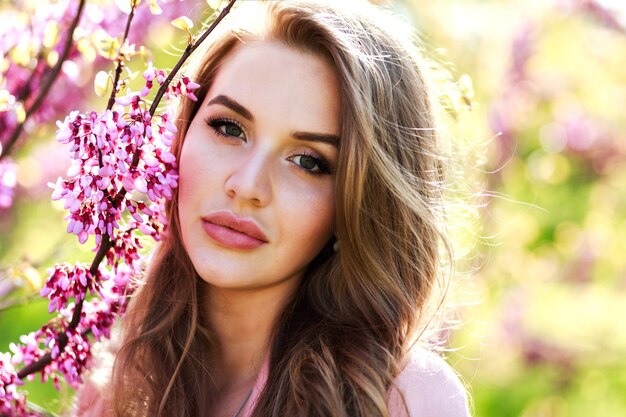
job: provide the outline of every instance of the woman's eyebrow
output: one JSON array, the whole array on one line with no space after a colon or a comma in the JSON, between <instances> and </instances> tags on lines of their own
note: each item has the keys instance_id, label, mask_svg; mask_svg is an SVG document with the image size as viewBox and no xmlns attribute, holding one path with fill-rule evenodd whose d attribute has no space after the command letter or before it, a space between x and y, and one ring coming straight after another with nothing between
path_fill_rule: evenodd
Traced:
<instances>
[{"instance_id":1,"label":"woman's eyebrow","mask_svg":"<svg viewBox=\"0 0 626 417\"><path fill-rule=\"evenodd\" d=\"M208 102L207 106L218 104L222 105L234 111L251 122L253 122L254 118L249 110L235 100L225 95L217 95ZM290 134L293 138L304 141L317 142L326 143L338 147L339 139L337 135L301 131L297 131Z\"/></svg>"},{"instance_id":2,"label":"woman's eyebrow","mask_svg":"<svg viewBox=\"0 0 626 417\"><path fill-rule=\"evenodd\" d=\"M242 116L251 122L255 121L250 111L242 105L233 99L225 95L218 95L209 101L208 106L215 104L220 104L225 106L229 108Z\"/></svg>"},{"instance_id":3,"label":"woman's eyebrow","mask_svg":"<svg viewBox=\"0 0 626 417\"><path fill-rule=\"evenodd\" d=\"M298 131L292 133L291 136L296 139L306 141L315 142L319 142L326 143L338 147L339 141L339 136L331 134L327 134L308 132Z\"/></svg>"}]
</instances>

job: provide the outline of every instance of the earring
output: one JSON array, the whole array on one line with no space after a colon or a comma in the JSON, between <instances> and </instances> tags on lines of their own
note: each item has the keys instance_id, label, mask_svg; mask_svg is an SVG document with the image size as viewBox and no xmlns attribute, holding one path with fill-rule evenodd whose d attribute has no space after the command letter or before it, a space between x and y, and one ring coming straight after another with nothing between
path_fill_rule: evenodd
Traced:
<instances>
[{"instance_id":1,"label":"earring","mask_svg":"<svg viewBox=\"0 0 626 417\"><path fill-rule=\"evenodd\" d=\"M334 252L338 252L340 247L339 242L340 241L336 240L333 245L333 248Z\"/></svg>"}]
</instances>

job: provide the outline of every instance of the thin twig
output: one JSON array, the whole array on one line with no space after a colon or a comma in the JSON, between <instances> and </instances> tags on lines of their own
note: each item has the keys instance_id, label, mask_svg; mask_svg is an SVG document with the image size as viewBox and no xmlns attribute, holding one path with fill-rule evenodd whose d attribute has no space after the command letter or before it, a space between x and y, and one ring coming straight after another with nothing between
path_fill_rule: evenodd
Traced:
<instances>
[{"instance_id":1,"label":"thin twig","mask_svg":"<svg viewBox=\"0 0 626 417\"><path fill-rule=\"evenodd\" d=\"M133 19L138 1L134 0L131 3L131 7L120 46L117 54L116 61L117 64L113 84L112 91L108 101L106 109L110 111L113 107L118 90L117 86L124 66L123 57L121 52L128 37L130 29L131 23ZM103 168L103 161L102 150L98 148L98 159L99 167ZM110 201L111 196L107 195L107 197Z\"/></svg>"},{"instance_id":2,"label":"thin twig","mask_svg":"<svg viewBox=\"0 0 626 417\"><path fill-rule=\"evenodd\" d=\"M34 81L37 77L38 70L40 66L46 66L44 53L43 49L40 50L36 59L37 64L35 66L29 78L22 88L19 91L16 97L16 100L21 102L25 101L32 91L32 86Z\"/></svg>"},{"instance_id":3,"label":"thin twig","mask_svg":"<svg viewBox=\"0 0 626 417\"><path fill-rule=\"evenodd\" d=\"M52 362L52 358L51 353L47 353L37 361L30 364L21 369L17 374L18 378L22 380L27 376L34 373L41 371L48 365ZM57 343L59 343L59 352L62 352L66 345L68 341L67 333L62 333L57 339ZM91 332L91 329L86 329L80 334L84 337L88 336Z\"/></svg>"},{"instance_id":4,"label":"thin twig","mask_svg":"<svg viewBox=\"0 0 626 417\"><path fill-rule=\"evenodd\" d=\"M31 106L27 110L24 120L18 124L7 142L4 146L4 150L0 156L0 160L10 153L22 132L27 121L39 108L48 94L53 84L60 72L63 64L69 55L72 45L74 32L80 20L86 1L87 0L80 0L77 13L71 24L63 50L57 62L50 72L48 77L43 84L37 97Z\"/></svg>"},{"instance_id":5,"label":"thin twig","mask_svg":"<svg viewBox=\"0 0 626 417\"><path fill-rule=\"evenodd\" d=\"M208 36L221 21L230 11L236 0L230 0L227 6L223 9L215 20L193 44L190 43L186 48L176 64L173 68L163 84L160 87L149 110L150 115L153 116L156 111L160 101L172 80L187 59Z\"/></svg>"},{"instance_id":6,"label":"thin twig","mask_svg":"<svg viewBox=\"0 0 626 417\"><path fill-rule=\"evenodd\" d=\"M137 1L132 1L131 5L131 9L127 20L123 38L120 44L120 50L118 51L118 55L116 59L117 65L114 79L113 84L113 90L108 101L107 110L112 109L115 102L117 91L117 85L122 72L123 66L124 66L123 61L121 54L121 50L128 37L129 32L132 19L133 19L135 11L137 5Z\"/></svg>"}]
</instances>

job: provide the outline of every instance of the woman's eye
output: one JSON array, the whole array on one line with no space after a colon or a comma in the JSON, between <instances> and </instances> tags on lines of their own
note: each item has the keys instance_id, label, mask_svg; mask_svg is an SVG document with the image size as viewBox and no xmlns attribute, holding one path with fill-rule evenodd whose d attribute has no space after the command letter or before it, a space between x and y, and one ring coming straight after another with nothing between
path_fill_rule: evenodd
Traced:
<instances>
[{"instance_id":1,"label":"woman's eye","mask_svg":"<svg viewBox=\"0 0 626 417\"><path fill-rule=\"evenodd\" d=\"M240 137L243 133L242 129L238 126L234 124L230 123L228 124L224 124L222 127L224 133L230 136Z\"/></svg>"},{"instance_id":2,"label":"woman's eye","mask_svg":"<svg viewBox=\"0 0 626 417\"><path fill-rule=\"evenodd\" d=\"M325 163L320 159L311 155L303 154L297 155L291 158L292 162L293 162L307 172L307 173L320 175L319 174L329 173L330 171Z\"/></svg>"},{"instance_id":3,"label":"woman's eye","mask_svg":"<svg viewBox=\"0 0 626 417\"><path fill-rule=\"evenodd\" d=\"M239 138L243 140L246 140L245 132L241 126L236 122L231 120L223 119L209 119L206 121L209 126L213 128L216 133L222 136L232 138Z\"/></svg>"}]
</instances>

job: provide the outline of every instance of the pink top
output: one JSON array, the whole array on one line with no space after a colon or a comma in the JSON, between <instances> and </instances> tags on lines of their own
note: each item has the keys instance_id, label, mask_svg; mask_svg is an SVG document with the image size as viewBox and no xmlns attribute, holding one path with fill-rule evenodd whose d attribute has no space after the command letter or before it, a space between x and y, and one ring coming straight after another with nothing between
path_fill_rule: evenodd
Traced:
<instances>
[{"instance_id":1,"label":"pink top","mask_svg":"<svg viewBox=\"0 0 626 417\"><path fill-rule=\"evenodd\" d=\"M398 376L395 381L395 387L390 390L388 397L388 402L390 417L469 417L468 402L465 389L459 378L451 367L440 357L422 348L415 348L409 356L406 367ZM106 417L114 415L106 407L104 399L93 385L88 383L80 393L74 416L79 417ZM254 385L252 393L241 415L245 417L250 417L267 380L269 369L269 357L267 357L260 370ZM402 393L408 412L408 416L405 411L400 393Z\"/></svg>"},{"instance_id":2,"label":"pink top","mask_svg":"<svg viewBox=\"0 0 626 417\"><path fill-rule=\"evenodd\" d=\"M470 417L466 390L455 371L439 356L422 348L414 348L409 356L407 365L395 380L396 389L392 388L389 393L388 404L391 417L407 417L399 391L403 394L409 417Z\"/></svg>"},{"instance_id":3,"label":"pink top","mask_svg":"<svg viewBox=\"0 0 626 417\"><path fill-rule=\"evenodd\" d=\"M410 354L405 368L398 376L395 381L396 387L391 389L388 396L388 404L391 417L469 417L468 401L465 389L459 378L451 367L439 356L422 348L414 348ZM266 359L257 377L250 399L243 410L242 417L250 417L267 380L269 369L269 358ZM407 416L400 391L402 393L408 412Z\"/></svg>"}]
</instances>

